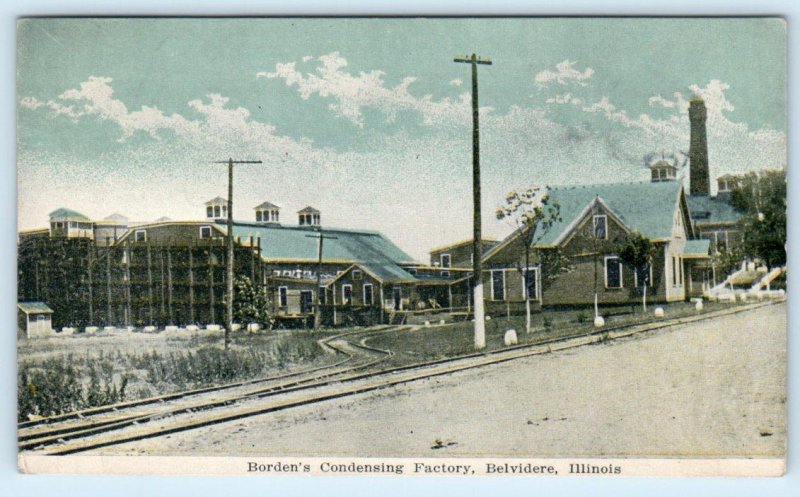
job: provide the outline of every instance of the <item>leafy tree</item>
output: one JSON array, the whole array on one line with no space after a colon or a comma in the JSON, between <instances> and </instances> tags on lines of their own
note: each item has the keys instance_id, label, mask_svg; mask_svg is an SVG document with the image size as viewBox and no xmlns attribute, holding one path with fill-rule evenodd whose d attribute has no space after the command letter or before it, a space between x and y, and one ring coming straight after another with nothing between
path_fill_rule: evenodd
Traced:
<instances>
[{"instance_id":1,"label":"leafy tree","mask_svg":"<svg viewBox=\"0 0 800 497\"><path fill-rule=\"evenodd\" d=\"M234 284L233 318L244 325L248 323L257 323L263 325L271 325L272 321L269 312L269 299L265 288L257 288L247 276L241 275L235 277Z\"/></svg>"},{"instance_id":2,"label":"leafy tree","mask_svg":"<svg viewBox=\"0 0 800 497\"><path fill-rule=\"evenodd\" d=\"M526 332L531 333L531 314L529 289L531 285L530 278L535 277L528 270L531 260L531 250L549 231L553 224L561 220L560 213L560 207L558 203L549 203L550 189L546 186L533 186L522 192L513 191L507 194L504 205L496 209L496 216L498 220L507 220L516 230L516 239L523 249L524 253L524 261L517 266L518 271L523 275L526 315Z\"/></svg>"},{"instance_id":3,"label":"leafy tree","mask_svg":"<svg viewBox=\"0 0 800 497\"><path fill-rule=\"evenodd\" d=\"M742 248L745 256L762 259L770 267L786 264L786 220L787 194L786 169L751 172L737 178L737 185L731 191L731 204L743 213L739 221L739 225L743 238Z\"/></svg>"},{"instance_id":4,"label":"leafy tree","mask_svg":"<svg viewBox=\"0 0 800 497\"><path fill-rule=\"evenodd\" d=\"M643 292L642 304L644 313L647 309L646 304L646 297L647 287L652 283L650 280L650 268L651 260L655 252L655 248L651 241L640 233L634 232L626 237L620 245L618 249L618 254L623 264L627 265L635 272L644 267L644 272L643 276L639 282L642 286Z\"/></svg>"}]
</instances>

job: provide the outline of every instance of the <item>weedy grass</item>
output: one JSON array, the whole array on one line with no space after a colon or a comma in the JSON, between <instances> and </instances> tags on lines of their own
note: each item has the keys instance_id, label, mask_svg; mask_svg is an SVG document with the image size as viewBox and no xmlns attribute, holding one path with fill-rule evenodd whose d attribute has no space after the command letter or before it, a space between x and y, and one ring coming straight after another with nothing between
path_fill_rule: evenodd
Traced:
<instances>
[{"instance_id":1,"label":"weedy grass","mask_svg":"<svg viewBox=\"0 0 800 497\"><path fill-rule=\"evenodd\" d=\"M20 350L18 374L18 420L22 421L41 416L51 416L109 404L166 394L173 392L259 378L276 372L331 359L316 342L321 337L302 333L277 336L256 335L238 338L228 350L224 350L219 341L193 337L176 344L174 337L167 338L171 347L155 347L155 342L148 342L152 347L143 349L140 345L132 346L129 342L138 337L128 337L115 347L107 345L94 350L92 346L93 337L81 337L79 342L70 342L72 351L57 353L52 343L41 342L41 348L49 352L43 356L37 352L37 345L25 344L30 357Z\"/></svg>"}]
</instances>

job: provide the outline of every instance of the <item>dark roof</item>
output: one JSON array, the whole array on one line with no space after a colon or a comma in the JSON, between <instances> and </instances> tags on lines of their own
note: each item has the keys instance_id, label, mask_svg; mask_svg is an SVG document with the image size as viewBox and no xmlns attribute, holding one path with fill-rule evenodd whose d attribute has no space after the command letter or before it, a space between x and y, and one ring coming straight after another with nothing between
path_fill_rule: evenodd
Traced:
<instances>
[{"instance_id":1,"label":"dark roof","mask_svg":"<svg viewBox=\"0 0 800 497\"><path fill-rule=\"evenodd\" d=\"M692 219L698 224L734 223L738 221L741 215L728 201L726 197L713 197L701 195L691 195L686 197Z\"/></svg>"},{"instance_id":2,"label":"dark roof","mask_svg":"<svg viewBox=\"0 0 800 497\"><path fill-rule=\"evenodd\" d=\"M266 201L253 208L256 209L279 209L280 207L270 202Z\"/></svg>"},{"instance_id":3,"label":"dark roof","mask_svg":"<svg viewBox=\"0 0 800 497\"><path fill-rule=\"evenodd\" d=\"M60 208L50 213L49 212L49 217L58 219L61 218L65 218L74 220L87 221L91 221L88 217L76 211L70 209L64 208Z\"/></svg>"},{"instance_id":4,"label":"dark roof","mask_svg":"<svg viewBox=\"0 0 800 497\"><path fill-rule=\"evenodd\" d=\"M310 206L308 206L298 211L298 214L303 214L307 213L316 214L320 213L320 211Z\"/></svg>"},{"instance_id":5,"label":"dark roof","mask_svg":"<svg viewBox=\"0 0 800 497\"><path fill-rule=\"evenodd\" d=\"M218 196L214 198L205 203L205 205L210 205L223 203L227 203L227 200L224 198Z\"/></svg>"},{"instance_id":6,"label":"dark roof","mask_svg":"<svg viewBox=\"0 0 800 497\"><path fill-rule=\"evenodd\" d=\"M372 231L359 231L334 228L326 228L323 234L334 238L325 238L323 246L323 261L358 262L368 264L392 264L413 262L413 259L380 233ZM261 254L264 259L303 261L318 261L317 236L318 230L314 227L289 226L236 222L233 227L233 236L247 239L251 236L261 238ZM216 223L216 226L225 231L226 227L224 223Z\"/></svg>"},{"instance_id":7,"label":"dark roof","mask_svg":"<svg viewBox=\"0 0 800 497\"><path fill-rule=\"evenodd\" d=\"M18 308L27 314L38 313L53 313L53 310L48 307L45 303L41 302L18 302Z\"/></svg>"}]
</instances>

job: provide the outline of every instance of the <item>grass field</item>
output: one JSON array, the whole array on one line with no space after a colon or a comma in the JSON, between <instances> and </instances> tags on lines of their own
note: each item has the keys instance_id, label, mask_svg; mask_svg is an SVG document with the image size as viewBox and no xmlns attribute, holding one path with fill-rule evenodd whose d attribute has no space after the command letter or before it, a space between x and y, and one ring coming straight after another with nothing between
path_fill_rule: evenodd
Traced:
<instances>
[{"instance_id":1,"label":"grass field","mask_svg":"<svg viewBox=\"0 0 800 497\"><path fill-rule=\"evenodd\" d=\"M396 354L389 359L392 364L401 365L446 358L475 352L473 344L474 323L470 321L445 325L401 330L396 332L379 334L368 340L367 344L383 349L391 350ZM486 322L486 351L498 350L504 347L504 335L507 329L516 329L519 344L531 343L548 339L553 339L595 329L593 325L593 308L572 310L550 310L532 313L532 333L525 333L525 316L497 317ZM641 306L607 309L601 308L600 313L605 316L606 328L616 326L654 321L652 310L656 307L651 305L647 314L643 313ZM672 318L709 312L732 306L724 303L705 302L703 311L696 311L693 303L680 302L661 306L665 311L665 318Z\"/></svg>"},{"instance_id":2,"label":"grass field","mask_svg":"<svg viewBox=\"0 0 800 497\"><path fill-rule=\"evenodd\" d=\"M18 341L18 420L25 420L32 416L48 416L118 402L156 396L173 392L257 378L276 373L334 362L337 357L324 351L317 341L336 332L237 334L228 352L223 350L221 333L162 332L153 334L122 331L86 335L58 336L52 338Z\"/></svg>"}]
</instances>

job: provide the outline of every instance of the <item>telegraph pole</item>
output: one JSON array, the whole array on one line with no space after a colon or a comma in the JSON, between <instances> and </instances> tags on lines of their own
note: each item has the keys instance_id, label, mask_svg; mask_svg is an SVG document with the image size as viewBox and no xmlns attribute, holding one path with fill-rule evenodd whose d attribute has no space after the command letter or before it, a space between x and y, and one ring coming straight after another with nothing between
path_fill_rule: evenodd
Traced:
<instances>
[{"instance_id":1,"label":"telegraph pole","mask_svg":"<svg viewBox=\"0 0 800 497\"><path fill-rule=\"evenodd\" d=\"M320 291L321 285L321 277L323 254L323 240L327 238L330 239L337 239L337 237L329 236L325 236L321 226L319 226L317 235L306 235L306 237L318 238L318 259L316 283L317 284L316 293L317 297L315 302L314 329L318 331L321 326L321 311L320 307L321 303L321 295Z\"/></svg>"},{"instance_id":2,"label":"telegraph pole","mask_svg":"<svg viewBox=\"0 0 800 497\"><path fill-rule=\"evenodd\" d=\"M473 277L472 275L475 326L474 327L474 345L477 350L485 349L485 338L484 300L483 295L481 250L481 199L479 153L479 117L477 64L492 65L492 60L481 58L474 53L470 56L456 57L453 62L471 64L472 88L473 142Z\"/></svg>"},{"instance_id":3,"label":"telegraph pole","mask_svg":"<svg viewBox=\"0 0 800 497\"><path fill-rule=\"evenodd\" d=\"M231 157L226 161L215 161L214 163L228 164L228 188L227 211L227 286L226 313L226 323L224 335L224 346L227 350L230 340L230 336L232 332L233 314L233 299L234 259L233 236L232 195L233 197L233 164L262 164L262 161L234 161Z\"/></svg>"}]
</instances>

